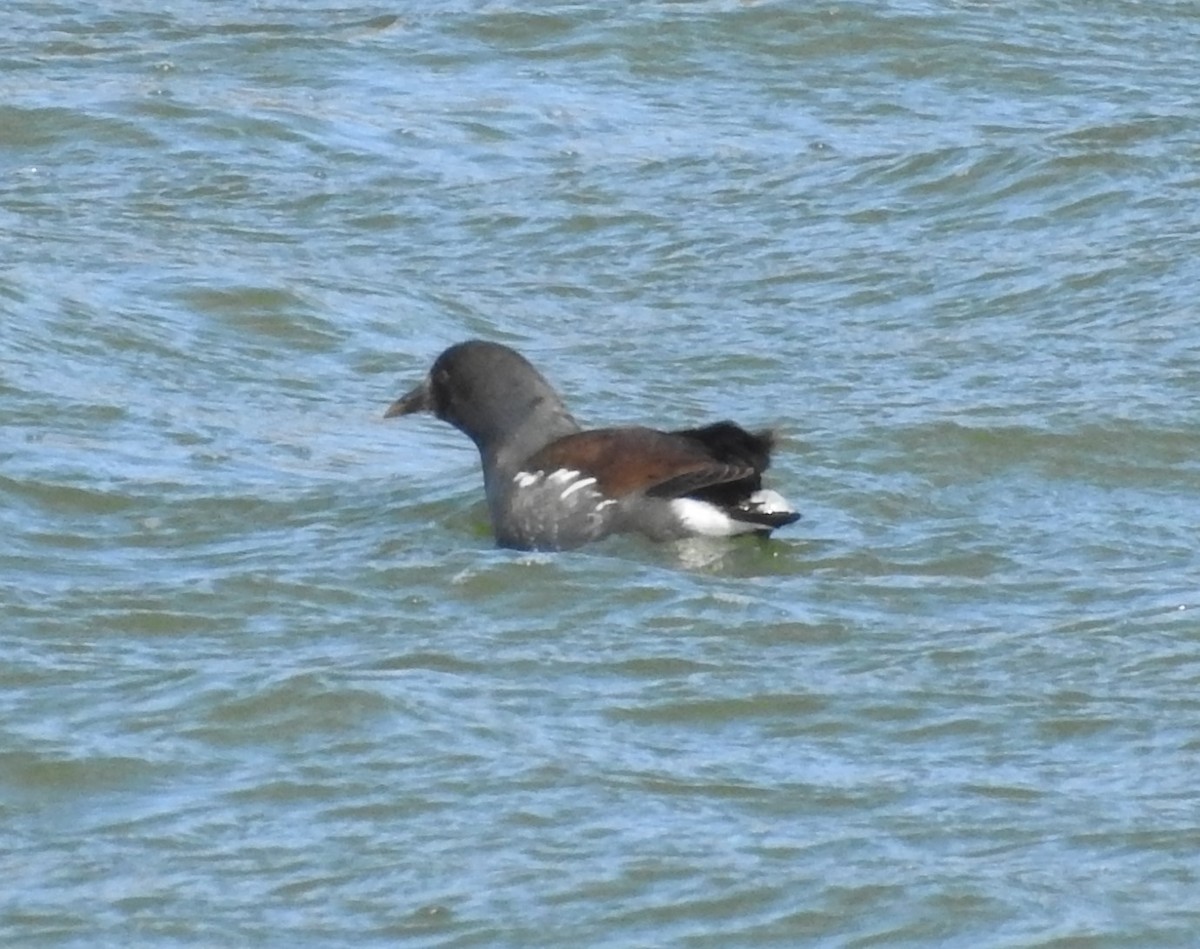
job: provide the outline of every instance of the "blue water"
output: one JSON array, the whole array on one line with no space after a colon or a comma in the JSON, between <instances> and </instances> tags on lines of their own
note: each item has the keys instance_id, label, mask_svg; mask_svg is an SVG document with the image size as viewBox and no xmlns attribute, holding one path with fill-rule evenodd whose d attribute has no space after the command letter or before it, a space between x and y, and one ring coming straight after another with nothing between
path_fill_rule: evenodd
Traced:
<instances>
[{"instance_id":1,"label":"blue water","mask_svg":"<svg viewBox=\"0 0 1200 949\"><path fill-rule=\"evenodd\" d=\"M1147 947L1196 945L1200 924L1198 516L1200 497L1200 147L1196 58L1200 13L1192 3L747 3L380 6L315 4L63 3L10 3L0 38L0 790L0 942L6 945L843 946ZM689 426L726 417L781 433L772 481L805 515L773 540L662 547L622 538L566 555L512 553L493 548L474 448L431 417L380 418L446 345L471 336L513 344L545 372L583 423Z\"/></svg>"}]
</instances>

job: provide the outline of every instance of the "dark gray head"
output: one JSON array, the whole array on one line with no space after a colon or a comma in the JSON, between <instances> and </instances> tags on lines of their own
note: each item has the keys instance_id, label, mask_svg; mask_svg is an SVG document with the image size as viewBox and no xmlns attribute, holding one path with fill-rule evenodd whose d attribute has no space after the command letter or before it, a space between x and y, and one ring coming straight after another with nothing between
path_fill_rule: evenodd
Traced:
<instances>
[{"instance_id":1,"label":"dark gray head","mask_svg":"<svg viewBox=\"0 0 1200 949\"><path fill-rule=\"evenodd\" d=\"M514 472L523 460L546 444L580 429L550 384L523 356L504 345L474 339L451 346L438 357L425 380L386 409L385 418L426 411L455 426L474 440L483 458L485 470L497 466Z\"/></svg>"}]
</instances>

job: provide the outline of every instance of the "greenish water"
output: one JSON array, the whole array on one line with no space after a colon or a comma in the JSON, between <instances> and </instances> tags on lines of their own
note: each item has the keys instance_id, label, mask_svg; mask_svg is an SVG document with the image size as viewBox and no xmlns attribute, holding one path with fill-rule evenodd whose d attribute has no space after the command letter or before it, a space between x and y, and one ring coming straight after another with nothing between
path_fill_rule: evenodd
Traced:
<instances>
[{"instance_id":1,"label":"greenish water","mask_svg":"<svg viewBox=\"0 0 1200 949\"><path fill-rule=\"evenodd\" d=\"M1200 623L1200 309L1199 11L1192 3L684 3L394 6L74 2L8 4L0 45L0 915L4 945L845 946L1193 946L1200 931ZM383 423L381 412L447 344L472 335L515 344L554 380L581 421L681 427L730 416L783 434L772 481L805 515L773 542L674 548L618 540L565 556L493 549L473 447L430 418Z\"/></svg>"}]
</instances>

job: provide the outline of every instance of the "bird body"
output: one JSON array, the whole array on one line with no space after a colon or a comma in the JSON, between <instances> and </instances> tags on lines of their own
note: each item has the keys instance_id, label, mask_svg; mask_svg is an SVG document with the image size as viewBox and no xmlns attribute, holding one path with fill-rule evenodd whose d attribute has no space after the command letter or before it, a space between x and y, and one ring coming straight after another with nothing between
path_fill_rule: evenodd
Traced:
<instances>
[{"instance_id":1,"label":"bird body","mask_svg":"<svg viewBox=\"0 0 1200 949\"><path fill-rule=\"evenodd\" d=\"M730 421L671 433L637 426L583 431L545 378L520 354L501 344L472 340L450 347L438 357L425 380L390 406L385 418L427 411L469 435L480 452L489 511L498 544L521 549L570 549L615 533L638 533L660 542L698 535L766 534L800 518L778 493L761 488L761 473L768 467L774 439L770 432L750 433Z\"/></svg>"}]
</instances>

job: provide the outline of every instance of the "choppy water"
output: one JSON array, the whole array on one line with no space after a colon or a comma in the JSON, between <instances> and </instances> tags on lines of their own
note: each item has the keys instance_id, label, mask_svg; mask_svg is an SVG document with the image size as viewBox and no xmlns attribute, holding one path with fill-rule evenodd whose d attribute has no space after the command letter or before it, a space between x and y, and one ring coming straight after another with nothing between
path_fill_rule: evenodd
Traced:
<instances>
[{"instance_id":1,"label":"choppy water","mask_svg":"<svg viewBox=\"0 0 1200 949\"><path fill-rule=\"evenodd\" d=\"M849 946L1194 946L1200 938L1200 640L1197 539L1200 504L1200 13L1193 2L941 2L358 5L268 1L254 4L10 2L0 32L0 321L0 941L6 945ZM473 448L433 419L383 423L380 412L449 343L471 335L517 344L558 383L583 421L682 426L729 416L785 434L773 480L806 514L775 542L680 551L620 540L572 555L525 555L491 548Z\"/></svg>"}]
</instances>

